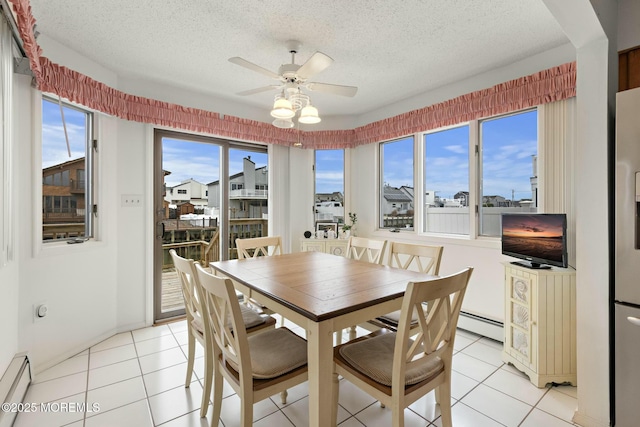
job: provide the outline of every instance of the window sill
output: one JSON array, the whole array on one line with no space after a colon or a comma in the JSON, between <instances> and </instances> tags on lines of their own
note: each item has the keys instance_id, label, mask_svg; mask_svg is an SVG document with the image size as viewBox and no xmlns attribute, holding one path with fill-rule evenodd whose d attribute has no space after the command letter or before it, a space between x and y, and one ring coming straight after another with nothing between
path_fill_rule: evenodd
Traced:
<instances>
[{"instance_id":1,"label":"window sill","mask_svg":"<svg viewBox=\"0 0 640 427\"><path fill-rule=\"evenodd\" d=\"M40 242L36 245L35 252L35 256L56 256L62 254L76 253L99 248L106 246L106 244L102 241L91 239L81 243L69 244L66 240L51 242Z\"/></svg>"},{"instance_id":2,"label":"window sill","mask_svg":"<svg viewBox=\"0 0 640 427\"><path fill-rule=\"evenodd\" d=\"M471 247L485 248L501 250L501 241L499 237L480 237L473 239L468 236L460 235L433 234L425 233L419 233L414 230L407 230L401 229L397 232L391 232L390 229L379 229L373 232L372 237L390 240L401 240L410 243L418 243L423 244L427 243L442 245L455 245Z\"/></svg>"}]
</instances>

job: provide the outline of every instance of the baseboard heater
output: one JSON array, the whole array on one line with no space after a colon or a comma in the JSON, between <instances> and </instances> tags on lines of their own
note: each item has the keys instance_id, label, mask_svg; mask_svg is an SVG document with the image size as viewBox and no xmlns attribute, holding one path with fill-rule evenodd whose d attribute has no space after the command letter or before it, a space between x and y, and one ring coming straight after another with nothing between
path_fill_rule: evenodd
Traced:
<instances>
[{"instance_id":1,"label":"baseboard heater","mask_svg":"<svg viewBox=\"0 0 640 427\"><path fill-rule=\"evenodd\" d=\"M26 354L21 354L15 356L10 363L9 366L0 380L0 397L3 403L16 404L23 402L27 390L31 382L31 374L29 360ZM0 427L11 427L17 415L17 411L0 411Z\"/></svg>"},{"instance_id":2,"label":"baseboard heater","mask_svg":"<svg viewBox=\"0 0 640 427\"><path fill-rule=\"evenodd\" d=\"M474 314L462 311L461 310L458 322L458 328L472 332L501 342L504 342L504 323Z\"/></svg>"}]
</instances>

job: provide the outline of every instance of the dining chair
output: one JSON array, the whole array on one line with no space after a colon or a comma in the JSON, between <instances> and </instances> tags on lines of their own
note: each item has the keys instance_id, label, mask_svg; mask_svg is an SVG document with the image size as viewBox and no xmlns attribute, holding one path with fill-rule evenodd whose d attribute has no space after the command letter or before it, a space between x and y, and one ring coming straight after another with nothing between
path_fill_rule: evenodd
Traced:
<instances>
[{"instance_id":1,"label":"dining chair","mask_svg":"<svg viewBox=\"0 0 640 427\"><path fill-rule=\"evenodd\" d=\"M171 256L179 278L184 302L188 334L188 360L185 384L186 389L190 386L194 368L196 341L204 348L205 373L212 372L213 366L212 354L208 350L205 340L205 330L201 300L198 294L199 283L195 268L195 260L180 257L172 248L169 252ZM264 329L275 328L275 318L261 314L242 304L241 312L246 330L248 334L253 334ZM210 376L206 375L200 414L203 418L206 414L212 385Z\"/></svg>"},{"instance_id":2,"label":"dining chair","mask_svg":"<svg viewBox=\"0 0 640 427\"><path fill-rule=\"evenodd\" d=\"M439 272L443 250L443 246L438 246L391 242L389 250L389 266L402 269L415 271L436 276L439 275ZM390 329L397 332L400 315L400 310L398 310L367 322L376 327ZM417 313L415 313L412 319L414 328L417 325Z\"/></svg>"},{"instance_id":3,"label":"dining chair","mask_svg":"<svg viewBox=\"0 0 640 427\"><path fill-rule=\"evenodd\" d=\"M256 258L259 256L269 256L282 254L282 244L280 236L266 236L264 237L236 239L236 244L238 259L251 258Z\"/></svg>"},{"instance_id":4,"label":"dining chair","mask_svg":"<svg viewBox=\"0 0 640 427\"><path fill-rule=\"evenodd\" d=\"M255 258L262 256L268 256L279 255L283 253L282 248L281 236L264 236L266 237L248 238L239 238L235 240L237 251L238 259ZM249 298L245 298L245 302L252 305L270 315L275 314L272 310ZM281 321L280 326L284 326L284 317L281 317Z\"/></svg>"},{"instance_id":5,"label":"dining chair","mask_svg":"<svg viewBox=\"0 0 640 427\"><path fill-rule=\"evenodd\" d=\"M378 240L360 237L350 236L348 240L345 252L345 257L351 259L364 261L377 264L381 264L383 259L385 247L386 249L387 240ZM356 338L356 325L350 327L349 332L349 339L352 340ZM340 344L342 340L342 333L339 331L336 335L336 344Z\"/></svg>"},{"instance_id":6,"label":"dining chair","mask_svg":"<svg viewBox=\"0 0 640 427\"><path fill-rule=\"evenodd\" d=\"M236 296L234 287L230 279L215 276L196 265L197 274L199 279L203 312L206 320L205 332L210 351L215 352L214 362L213 379L213 413L210 426L218 426L222 402L223 378L229 383L241 400L240 423L241 427L250 427L253 421L253 405L279 392L285 394L287 389L306 381L308 377L307 360L307 341L285 327L267 330L249 337L242 326L241 305Z\"/></svg>"},{"instance_id":7,"label":"dining chair","mask_svg":"<svg viewBox=\"0 0 640 427\"><path fill-rule=\"evenodd\" d=\"M403 300L397 333L384 329L341 345L334 348L334 367L332 417L337 414L340 375L391 409L393 427L404 427L404 409L430 391L435 390L436 401L440 408L443 427L452 427L451 410L451 369L457 323L462 302L473 268L469 267L460 272L446 277L419 282L409 282ZM414 310L418 312L418 333L412 336L411 323Z\"/></svg>"}]
</instances>

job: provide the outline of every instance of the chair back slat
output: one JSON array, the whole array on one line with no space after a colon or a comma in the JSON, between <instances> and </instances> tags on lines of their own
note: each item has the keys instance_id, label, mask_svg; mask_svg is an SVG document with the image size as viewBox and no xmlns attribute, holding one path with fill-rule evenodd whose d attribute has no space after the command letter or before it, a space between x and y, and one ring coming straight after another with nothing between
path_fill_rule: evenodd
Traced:
<instances>
[{"instance_id":1,"label":"chair back slat","mask_svg":"<svg viewBox=\"0 0 640 427\"><path fill-rule=\"evenodd\" d=\"M392 242L390 246L390 255L389 266L408 270L412 270L427 274L438 275L440 266L443 249L443 246L433 246Z\"/></svg>"},{"instance_id":2,"label":"chair back slat","mask_svg":"<svg viewBox=\"0 0 640 427\"><path fill-rule=\"evenodd\" d=\"M197 289L195 263L194 259L186 259L178 255L173 248L169 252L172 258L180 283L183 296L187 321L190 322L197 318L201 318L201 314L202 310L200 301L197 294Z\"/></svg>"},{"instance_id":3,"label":"chair back slat","mask_svg":"<svg viewBox=\"0 0 640 427\"><path fill-rule=\"evenodd\" d=\"M238 259L252 258L256 258L260 256L269 256L282 254L282 245L280 236L267 236L263 237L242 239L236 239L236 246L238 255Z\"/></svg>"},{"instance_id":4,"label":"chair back slat","mask_svg":"<svg viewBox=\"0 0 640 427\"><path fill-rule=\"evenodd\" d=\"M382 263L384 251L387 243L387 240L377 240L351 236L348 241L345 256L352 259L364 261L371 263L380 264Z\"/></svg>"},{"instance_id":5,"label":"chair back slat","mask_svg":"<svg viewBox=\"0 0 640 427\"><path fill-rule=\"evenodd\" d=\"M238 371L241 382L246 381L248 385L252 380L250 356L246 330L242 319L242 315L233 284L230 279L215 276L205 270L197 264L196 269L200 286L203 314L210 321L205 322L208 334L215 349L222 353L222 358Z\"/></svg>"}]
</instances>

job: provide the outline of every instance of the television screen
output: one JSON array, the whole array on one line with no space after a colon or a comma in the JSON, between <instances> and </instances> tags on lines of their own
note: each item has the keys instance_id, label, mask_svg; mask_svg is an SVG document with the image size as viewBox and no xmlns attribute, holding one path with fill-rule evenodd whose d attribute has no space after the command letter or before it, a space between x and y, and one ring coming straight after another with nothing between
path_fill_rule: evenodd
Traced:
<instances>
[{"instance_id":1,"label":"television screen","mask_svg":"<svg viewBox=\"0 0 640 427\"><path fill-rule=\"evenodd\" d=\"M566 214L502 214L502 254L526 260L530 263L516 263L531 268L546 268L550 265L567 268L566 233Z\"/></svg>"}]
</instances>

